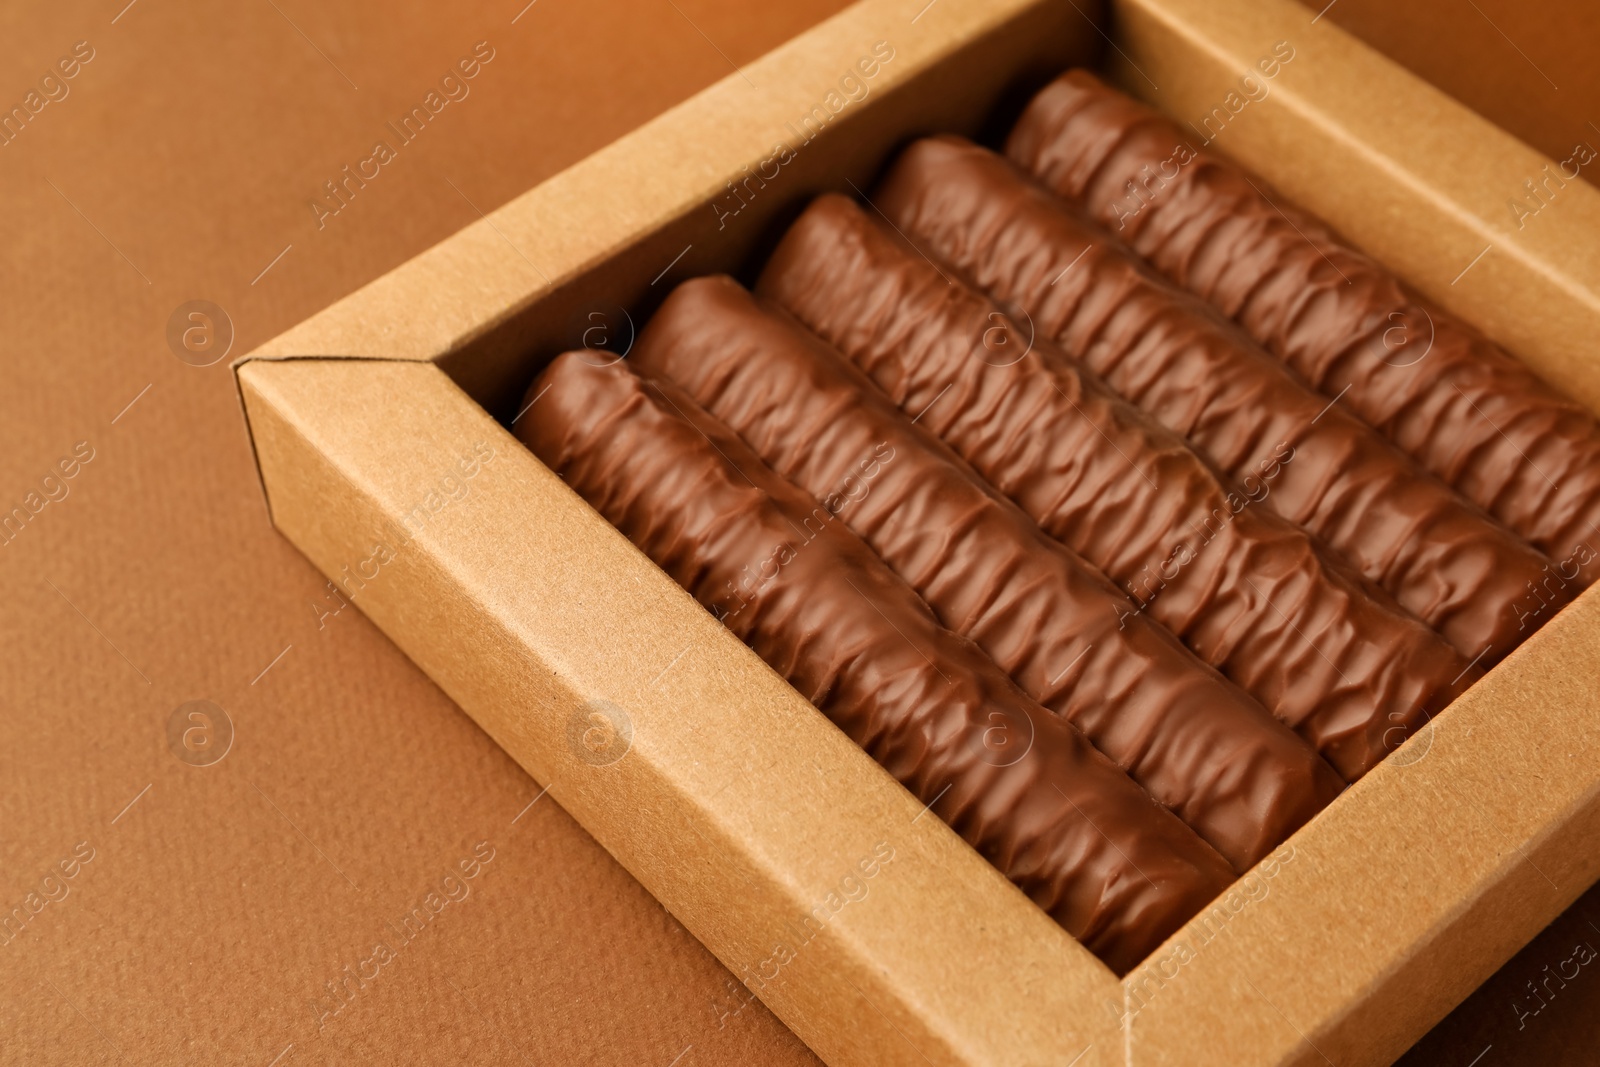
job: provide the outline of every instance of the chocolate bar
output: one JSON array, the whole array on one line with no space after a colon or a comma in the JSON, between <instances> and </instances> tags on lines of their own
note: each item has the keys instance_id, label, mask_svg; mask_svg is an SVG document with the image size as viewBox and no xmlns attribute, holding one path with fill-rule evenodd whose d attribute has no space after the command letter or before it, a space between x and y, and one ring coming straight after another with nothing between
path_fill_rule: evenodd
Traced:
<instances>
[{"instance_id":1,"label":"chocolate bar","mask_svg":"<svg viewBox=\"0 0 1600 1067\"><path fill-rule=\"evenodd\" d=\"M1170 433L1122 401L1042 338L1032 338L992 303L843 197L831 194L815 201L787 233L763 272L758 288L843 352L904 410L941 438L1042 527L1115 580L1134 602L1306 738L1348 782L1360 777L1482 673L1434 632L1325 560L1308 534L1259 506L1261 496L1229 484Z\"/></svg>"},{"instance_id":2,"label":"chocolate bar","mask_svg":"<svg viewBox=\"0 0 1600 1067\"><path fill-rule=\"evenodd\" d=\"M1264 506L1313 533L1365 576L1487 668L1502 659L1570 599L1571 590L1556 588L1534 596L1552 571L1549 559L1415 464L1373 429L1313 390L1205 303L1158 278L1114 237L1017 172L1005 159L958 137L938 137L915 143L903 153L874 196L874 203L909 239L965 273L995 298L1025 314L1034 327L1104 379L1115 391L1186 440L1249 492L1259 488Z\"/></svg>"},{"instance_id":3,"label":"chocolate bar","mask_svg":"<svg viewBox=\"0 0 1600 1067\"><path fill-rule=\"evenodd\" d=\"M1336 397L1430 471L1555 560L1545 579L1528 590L1532 598L1584 588L1600 573L1600 427L1589 412L1552 389L1509 354L1458 319L1418 296L1382 266L1347 245L1320 223L1282 201L1234 165L1195 147L1188 132L1082 71L1071 71L1035 97L1009 138L1006 154L1057 192L1074 199L1169 278L1219 307L1255 339L1327 396Z\"/></svg>"},{"instance_id":4,"label":"chocolate bar","mask_svg":"<svg viewBox=\"0 0 1600 1067\"><path fill-rule=\"evenodd\" d=\"M671 380L740 436L769 467L804 490L853 531L920 594L947 628L973 639L1034 699L1077 725L1087 737L1243 872L1338 795L1343 783L1304 742L1144 616L1105 578L989 488L946 446L911 422L851 364L781 311L764 305L725 275L681 284L652 317L629 358L636 368Z\"/></svg>"},{"instance_id":5,"label":"chocolate bar","mask_svg":"<svg viewBox=\"0 0 1600 1067\"><path fill-rule=\"evenodd\" d=\"M941 626L919 597L825 508L766 468L735 435L669 382L643 380L623 361L598 366L570 352L556 360L529 389L541 402L518 428L530 448L605 517L1076 938L1118 971L1124 973L1230 883L1234 874L1222 858L1090 745L1075 728L1025 696L978 647Z\"/></svg>"}]
</instances>

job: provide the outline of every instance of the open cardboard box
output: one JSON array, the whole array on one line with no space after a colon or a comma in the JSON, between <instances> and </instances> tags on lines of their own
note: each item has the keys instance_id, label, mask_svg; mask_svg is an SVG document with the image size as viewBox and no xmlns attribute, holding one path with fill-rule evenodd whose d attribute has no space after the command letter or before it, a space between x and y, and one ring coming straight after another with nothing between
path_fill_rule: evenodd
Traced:
<instances>
[{"instance_id":1,"label":"open cardboard box","mask_svg":"<svg viewBox=\"0 0 1600 1067\"><path fill-rule=\"evenodd\" d=\"M1600 849L1589 847L1600 815L1600 591L1591 590L1123 980L1069 938L507 434L525 384L559 350L605 341L618 350L677 280L720 269L749 276L788 220L818 191L865 189L896 147L920 132L996 132L1052 73L1103 56L1112 79L1183 120L1226 113L1216 144L1593 408L1600 408L1600 368L1588 350L1600 332L1600 191L1572 182L1552 218L1519 231L1503 203L1548 161L1289 0L1119 0L1108 14L1069 0L863 0L238 361L236 372L274 522L330 579L330 608L351 599L737 975L828 1063L1195 1064L1388 1062L1600 876ZM1240 105L1239 79L1284 40L1294 51L1261 98Z\"/></svg>"}]
</instances>

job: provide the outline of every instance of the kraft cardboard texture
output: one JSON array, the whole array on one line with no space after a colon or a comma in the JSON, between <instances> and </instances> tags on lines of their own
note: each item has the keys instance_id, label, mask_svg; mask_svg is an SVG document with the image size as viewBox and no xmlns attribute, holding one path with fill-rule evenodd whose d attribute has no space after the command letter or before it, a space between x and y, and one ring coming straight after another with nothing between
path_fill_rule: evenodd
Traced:
<instances>
[{"instance_id":1,"label":"kraft cardboard texture","mask_svg":"<svg viewBox=\"0 0 1600 1067\"><path fill-rule=\"evenodd\" d=\"M675 265L630 261L706 233L720 174L732 179L768 131L873 38L899 7L868 0L738 75L781 88L744 108L726 140L730 79L578 169L588 201L558 178L262 349L238 370L276 523L332 578L359 559L356 602L736 972L777 966L778 978L751 983L782 1019L830 1062L1308 1063L1387 1063L1600 874L1600 859L1579 846L1594 833L1600 770L1593 681L1600 596L1591 591L1121 983L1074 945L1041 937L1025 903L944 831L919 828L854 912L840 909L810 955L762 946L829 883L829 868L903 819L918 828L917 807L526 454L430 361L451 369L492 406L503 402L517 349L555 336L551 324L609 286L636 302ZM1593 404L1600 384L1576 342L1596 306L1593 260L1540 236L1514 244L1494 223L1473 180L1428 185L1403 146L1468 144L1474 181L1498 182L1531 160L1527 150L1442 96L1289 3L1126 0L1113 22L1121 81L1144 78L1175 115L1208 102L1277 41L1308 34L1274 95L1231 128L1228 149L1431 293L1523 352L1534 366ZM870 167L865 132L905 132L902 102L1017 47L1028 59L1038 4L984 9L947 0L948 25L907 34L880 94L818 143L817 159ZM1491 280L1515 311L1541 306L1543 316L1516 322L1484 296L1454 297L1442 261L1482 235L1507 242ZM493 454L460 504L441 504L397 547L409 516L481 435ZM585 723L628 745L598 776L570 732ZM657 213L611 218L605 186L635 189L648 171ZM700 150L693 165L670 166L632 152L688 142ZM760 243L750 237L719 246L709 264L728 269ZM1580 186L1574 224L1600 219ZM380 426L356 412L404 413L399 425ZM405 309L453 308L442 323ZM535 270L508 276L513 256Z\"/></svg>"}]
</instances>

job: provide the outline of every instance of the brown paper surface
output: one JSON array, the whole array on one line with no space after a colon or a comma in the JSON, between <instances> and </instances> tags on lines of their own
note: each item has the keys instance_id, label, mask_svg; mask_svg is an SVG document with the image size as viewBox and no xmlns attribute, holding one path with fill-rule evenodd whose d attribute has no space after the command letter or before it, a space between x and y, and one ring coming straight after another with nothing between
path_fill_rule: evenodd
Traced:
<instances>
[{"instance_id":1,"label":"brown paper surface","mask_svg":"<svg viewBox=\"0 0 1600 1067\"><path fill-rule=\"evenodd\" d=\"M0 98L13 105L83 39L96 54L0 158L4 330L0 334L0 500L13 507L81 440L95 455L0 553L0 908L18 907L84 841L95 854L0 952L0 1064L275 1064L631 1063L643 1066L817 1062L764 1008L729 995L730 975L555 803L506 755L353 607L325 618L324 579L269 523L228 361L254 346L495 207L829 14L839 3L555 3L497 3L321 5L294 1L220 6L123 0L8 6L0 15ZM306 202L482 39L497 55L421 136L319 232ZM463 900L450 901L321 1031L311 1005L373 949L483 839L496 850ZM205 368L182 363L167 345L168 316L192 298L223 306L237 331L230 355ZM235 731L232 749L213 766L187 766L168 749L168 720L182 703L203 698L226 709Z\"/></svg>"}]
</instances>

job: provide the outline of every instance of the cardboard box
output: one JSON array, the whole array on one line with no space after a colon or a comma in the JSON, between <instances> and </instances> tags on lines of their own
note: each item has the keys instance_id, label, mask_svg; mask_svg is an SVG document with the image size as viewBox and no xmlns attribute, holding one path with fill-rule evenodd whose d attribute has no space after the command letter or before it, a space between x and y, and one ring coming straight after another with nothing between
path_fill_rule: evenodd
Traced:
<instances>
[{"instance_id":1,"label":"cardboard box","mask_svg":"<svg viewBox=\"0 0 1600 1067\"><path fill-rule=\"evenodd\" d=\"M863 0L245 357L235 367L274 523L361 608L746 984L726 1010L757 994L828 1063L1189 1064L1387 1063L1600 875L1600 854L1583 847L1600 821L1599 593L1592 589L1122 981L1076 944L507 434L522 388L547 358L603 332L618 349L677 280L718 269L748 274L788 221L817 191L863 189L897 146L919 132L1002 130L1032 89L1063 67L1104 54L1116 80L1182 119L1209 112L1278 40L1296 50L1263 98L1239 113L1216 143L1587 403L1600 406L1600 372L1586 350L1600 316L1600 192L1572 183L1560 225L1517 231L1502 202L1546 161L1289 0L1122 0L1110 13L1044 0Z\"/></svg>"}]
</instances>

